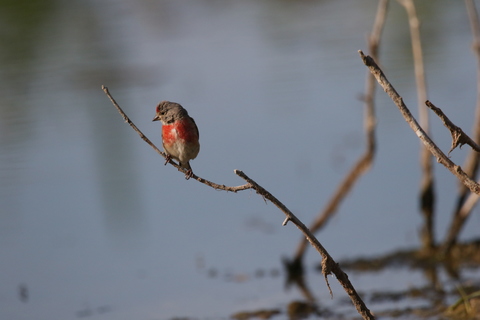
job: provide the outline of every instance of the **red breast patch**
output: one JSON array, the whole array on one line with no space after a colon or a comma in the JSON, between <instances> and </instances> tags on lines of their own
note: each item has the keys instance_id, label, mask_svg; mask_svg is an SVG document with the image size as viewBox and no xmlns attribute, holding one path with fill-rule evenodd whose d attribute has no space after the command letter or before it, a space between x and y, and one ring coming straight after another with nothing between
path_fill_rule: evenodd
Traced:
<instances>
[{"instance_id":1,"label":"red breast patch","mask_svg":"<svg viewBox=\"0 0 480 320\"><path fill-rule=\"evenodd\" d=\"M162 136L164 144L170 145L176 142L187 143L187 144L194 143L198 143L198 130L194 122L188 118L183 118L171 124L162 126Z\"/></svg>"}]
</instances>

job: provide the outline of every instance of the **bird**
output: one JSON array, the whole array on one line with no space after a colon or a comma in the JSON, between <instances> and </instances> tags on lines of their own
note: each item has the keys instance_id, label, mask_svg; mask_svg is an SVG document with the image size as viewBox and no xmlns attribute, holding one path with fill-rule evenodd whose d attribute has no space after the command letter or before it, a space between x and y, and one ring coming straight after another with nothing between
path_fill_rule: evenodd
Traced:
<instances>
[{"instance_id":1,"label":"bird","mask_svg":"<svg viewBox=\"0 0 480 320\"><path fill-rule=\"evenodd\" d=\"M167 101L161 101L156 108L156 114L152 121L161 121L162 125L162 138L164 151L167 155L165 165L173 158L179 162L180 167L187 169L185 176L187 180L191 178L193 174L189 161L196 158L200 150L199 135L198 128L193 118L189 116L188 111L178 103Z\"/></svg>"}]
</instances>

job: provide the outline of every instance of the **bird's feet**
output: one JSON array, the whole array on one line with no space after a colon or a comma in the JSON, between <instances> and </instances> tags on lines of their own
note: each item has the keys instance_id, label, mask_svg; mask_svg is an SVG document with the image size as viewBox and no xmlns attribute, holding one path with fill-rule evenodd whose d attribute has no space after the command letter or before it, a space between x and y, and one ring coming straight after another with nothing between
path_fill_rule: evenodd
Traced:
<instances>
[{"instance_id":1,"label":"bird's feet","mask_svg":"<svg viewBox=\"0 0 480 320\"><path fill-rule=\"evenodd\" d=\"M167 165L170 161L172 159L171 155L167 154L165 159L167 160L165 161L164 165Z\"/></svg>"},{"instance_id":2,"label":"bird's feet","mask_svg":"<svg viewBox=\"0 0 480 320\"><path fill-rule=\"evenodd\" d=\"M193 171L190 169L189 168L185 174L185 179L188 180L193 176Z\"/></svg>"}]
</instances>

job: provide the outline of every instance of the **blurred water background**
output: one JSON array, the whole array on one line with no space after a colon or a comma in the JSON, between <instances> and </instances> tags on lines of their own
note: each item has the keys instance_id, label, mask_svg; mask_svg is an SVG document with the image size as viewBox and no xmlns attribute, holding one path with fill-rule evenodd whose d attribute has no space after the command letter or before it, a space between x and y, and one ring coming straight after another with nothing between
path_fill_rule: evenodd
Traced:
<instances>
[{"instance_id":1,"label":"blurred water background","mask_svg":"<svg viewBox=\"0 0 480 320\"><path fill-rule=\"evenodd\" d=\"M280 0L122 1L64 0L24 1L0 1L0 319L169 319L175 317L224 318L239 310L278 307L303 296L295 289L285 291L281 258L291 256L301 236L295 226L282 227L283 214L250 190L236 194L216 191L192 180L188 181L160 157L126 125L100 88L105 84L132 120L155 143L161 147L160 124L151 122L156 104L163 99L181 103L195 119L200 129L201 152L191 164L196 174L224 185L244 184L232 171L239 168L279 198L307 224L312 221L364 149L363 104L359 97L364 91L366 70L356 50L367 51L366 38L372 27L378 1L294 1ZM419 142L392 103L380 89L377 93L378 149L371 171L361 179L330 224L317 236L335 259L369 256L418 245L421 224L417 196L420 181ZM447 113L456 124L471 132L476 96L475 58L471 50L472 38L464 5L462 1L416 1L420 18L430 100ZM381 65L415 115L416 95L408 26L404 9L392 0L381 44ZM436 234L442 240L451 217L458 181L438 163L435 167L438 192ZM420 273L398 272L373 280L371 275L349 275L357 290L407 285L425 281ZM308 281L315 295L326 304L346 296L334 278L330 280L335 297L332 301L321 277L312 273ZM450 148L450 137L437 118L431 117L432 135L444 152ZM477 209L461 236L463 241L478 236L480 221ZM468 147L453 152L451 159L462 165ZM309 250L306 264L309 269L319 261L318 253Z\"/></svg>"}]
</instances>

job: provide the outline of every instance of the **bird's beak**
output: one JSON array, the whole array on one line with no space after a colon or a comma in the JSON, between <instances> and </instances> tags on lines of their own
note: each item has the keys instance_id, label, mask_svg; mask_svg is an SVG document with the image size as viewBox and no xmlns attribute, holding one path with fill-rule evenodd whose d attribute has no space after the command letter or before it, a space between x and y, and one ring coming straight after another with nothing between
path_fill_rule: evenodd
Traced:
<instances>
[{"instance_id":1,"label":"bird's beak","mask_svg":"<svg viewBox=\"0 0 480 320\"><path fill-rule=\"evenodd\" d=\"M160 116L158 115L156 115L153 119L152 121L159 121L160 120Z\"/></svg>"}]
</instances>

